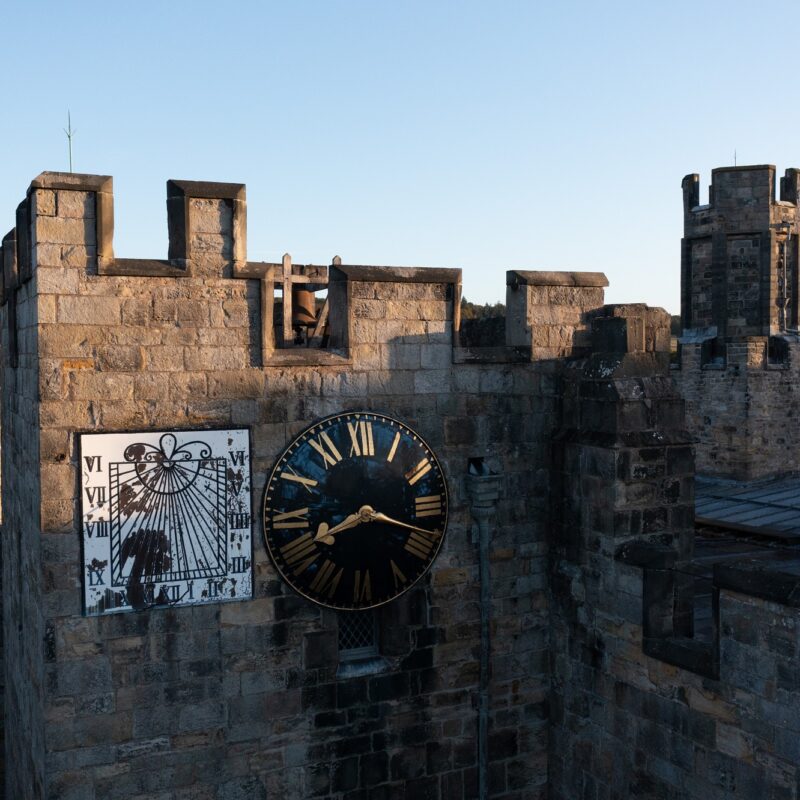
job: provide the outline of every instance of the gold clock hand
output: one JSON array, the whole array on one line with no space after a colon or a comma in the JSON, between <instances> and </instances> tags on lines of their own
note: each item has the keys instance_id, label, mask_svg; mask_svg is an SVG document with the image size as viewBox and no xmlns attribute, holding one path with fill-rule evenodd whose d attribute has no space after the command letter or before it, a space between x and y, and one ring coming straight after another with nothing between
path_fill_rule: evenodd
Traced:
<instances>
[{"instance_id":1,"label":"gold clock hand","mask_svg":"<svg viewBox=\"0 0 800 800\"><path fill-rule=\"evenodd\" d=\"M430 535L438 535L438 532L422 528L399 521L379 512L373 512L371 519L374 521L379 521Z\"/></svg>"},{"instance_id":2,"label":"gold clock hand","mask_svg":"<svg viewBox=\"0 0 800 800\"><path fill-rule=\"evenodd\" d=\"M320 524L319 528L314 540L318 541L332 536L336 533L359 524L361 521L360 515L356 513L348 516L337 525L330 529L327 523L324 522Z\"/></svg>"},{"instance_id":3,"label":"gold clock hand","mask_svg":"<svg viewBox=\"0 0 800 800\"><path fill-rule=\"evenodd\" d=\"M332 544L334 534L346 530L364 522L369 522L374 514L374 510L369 506L365 505L360 508L358 512L348 515L342 522L329 529L327 523L321 523L315 536L313 541L322 541L328 544Z\"/></svg>"}]
</instances>

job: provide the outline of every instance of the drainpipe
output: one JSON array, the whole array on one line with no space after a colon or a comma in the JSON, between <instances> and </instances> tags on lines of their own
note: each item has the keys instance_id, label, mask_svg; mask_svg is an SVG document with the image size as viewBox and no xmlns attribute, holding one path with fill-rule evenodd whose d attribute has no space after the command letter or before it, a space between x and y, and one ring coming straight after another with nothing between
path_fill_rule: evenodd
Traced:
<instances>
[{"instance_id":1,"label":"drainpipe","mask_svg":"<svg viewBox=\"0 0 800 800\"><path fill-rule=\"evenodd\" d=\"M473 543L478 543L479 553L480 606L480 649L478 711L478 768L479 800L488 800L488 774L489 770L488 745L490 653L490 627L491 593L489 563L490 520L494 514L496 504L500 496L502 476L491 473L485 466L482 459L470 459L470 472L467 476L467 494L470 499L470 511L477 524L477 536L473 536Z\"/></svg>"}]
</instances>

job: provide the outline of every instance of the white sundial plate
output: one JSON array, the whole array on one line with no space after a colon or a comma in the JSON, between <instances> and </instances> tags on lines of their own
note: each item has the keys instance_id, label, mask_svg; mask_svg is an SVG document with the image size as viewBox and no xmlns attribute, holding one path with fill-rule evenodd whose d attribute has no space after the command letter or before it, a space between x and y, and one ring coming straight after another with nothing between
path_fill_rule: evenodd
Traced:
<instances>
[{"instance_id":1,"label":"white sundial plate","mask_svg":"<svg viewBox=\"0 0 800 800\"><path fill-rule=\"evenodd\" d=\"M81 502L84 602L85 614L90 615L250 598L252 594L251 485L249 431L245 429L88 434L80 435Z\"/></svg>"}]
</instances>

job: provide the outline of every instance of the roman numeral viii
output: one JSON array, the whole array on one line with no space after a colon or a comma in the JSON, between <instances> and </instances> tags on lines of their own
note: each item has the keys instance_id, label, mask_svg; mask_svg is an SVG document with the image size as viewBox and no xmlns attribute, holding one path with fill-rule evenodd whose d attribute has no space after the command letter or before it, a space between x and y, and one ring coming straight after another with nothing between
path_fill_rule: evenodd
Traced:
<instances>
[{"instance_id":1,"label":"roman numeral viii","mask_svg":"<svg viewBox=\"0 0 800 800\"><path fill-rule=\"evenodd\" d=\"M317 559L318 555L316 546L310 533L306 533L289 543L280 548L280 552L285 560L288 567L297 575L301 574L312 563Z\"/></svg>"}]
</instances>

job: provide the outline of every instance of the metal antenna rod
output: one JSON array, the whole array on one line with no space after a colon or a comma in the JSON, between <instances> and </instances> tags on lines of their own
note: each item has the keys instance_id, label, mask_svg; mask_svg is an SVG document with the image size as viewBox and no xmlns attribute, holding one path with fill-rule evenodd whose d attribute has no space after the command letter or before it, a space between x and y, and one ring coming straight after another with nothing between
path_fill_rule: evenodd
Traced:
<instances>
[{"instance_id":1,"label":"metal antenna rod","mask_svg":"<svg viewBox=\"0 0 800 800\"><path fill-rule=\"evenodd\" d=\"M68 112L68 128L64 129L64 131L67 136L68 141L69 159L69 172L72 173L73 172L72 149L72 139L76 131L72 129L71 124L71 117L69 109Z\"/></svg>"}]
</instances>

